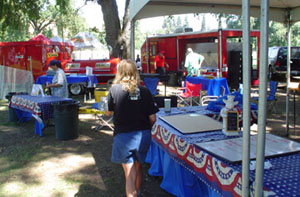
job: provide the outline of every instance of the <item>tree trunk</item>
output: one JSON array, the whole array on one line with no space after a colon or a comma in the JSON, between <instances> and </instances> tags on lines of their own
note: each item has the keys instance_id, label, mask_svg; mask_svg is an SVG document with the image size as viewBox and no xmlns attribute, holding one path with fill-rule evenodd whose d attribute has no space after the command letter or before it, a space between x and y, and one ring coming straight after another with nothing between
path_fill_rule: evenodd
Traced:
<instances>
[{"instance_id":1,"label":"tree trunk","mask_svg":"<svg viewBox=\"0 0 300 197\"><path fill-rule=\"evenodd\" d=\"M125 10L124 14L122 30L121 28L120 21L118 13L118 8L116 2L116 0L97 0L98 4L101 5L102 12L105 25L106 36L106 40L107 44L111 46L112 48L111 56L116 57L125 58L129 58L130 56L130 45L128 33L128 26L129 22L128 18L129 10L129 4L130 0L126 0Z\"/></svg>"}]
</instances>

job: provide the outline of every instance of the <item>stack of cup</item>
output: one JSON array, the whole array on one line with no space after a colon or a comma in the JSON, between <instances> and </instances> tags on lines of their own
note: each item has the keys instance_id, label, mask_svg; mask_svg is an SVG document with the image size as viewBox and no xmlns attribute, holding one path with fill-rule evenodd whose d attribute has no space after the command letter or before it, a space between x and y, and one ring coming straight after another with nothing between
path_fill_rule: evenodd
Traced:
<instances>
[{"instance_id":1,"label":"stack of cup","mask_svg":"<svg viewBox=\"0 0 300 197\"><path fill-rule=\"evenodd\" d=\"M164 99L164 108L165 112L170 112L171 110L171 99Z\"/></svg>"}]
</instances>

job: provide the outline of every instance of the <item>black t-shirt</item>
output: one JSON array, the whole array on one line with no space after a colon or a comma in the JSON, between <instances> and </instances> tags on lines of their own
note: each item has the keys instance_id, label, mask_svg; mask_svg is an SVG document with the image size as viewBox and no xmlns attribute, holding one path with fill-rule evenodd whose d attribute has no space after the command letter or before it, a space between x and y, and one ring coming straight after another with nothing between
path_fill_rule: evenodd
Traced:
<instances>
[{"instance_id":1,"label":"black t-shirt","mask_svg":"<svg viewBox=\"0 0 300 197\"><path fill-rule=\"evenodd\" d=\"M122 84L114 84L110 89L107 97L108 103L108 110L114 112L113 116L113 120L115 128L114 131L114 136L118 133L122 133L140 130L144 130L151 129L151 124L148 116L154 114L159 111L157 107L154 103L152 96L149 90L145 87L139 86L134 94L130 94L130 93L122 89Z\"/></svg>"}]
</instances>

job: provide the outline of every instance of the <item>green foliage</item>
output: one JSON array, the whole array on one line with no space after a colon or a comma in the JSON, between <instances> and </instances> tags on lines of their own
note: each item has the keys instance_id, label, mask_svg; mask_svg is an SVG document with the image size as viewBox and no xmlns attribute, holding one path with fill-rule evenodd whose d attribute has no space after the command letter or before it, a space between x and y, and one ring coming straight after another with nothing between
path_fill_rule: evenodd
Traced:
<instances>
[{"instance_id":1,"label":"green foliage","mask_svg":"<svg viewBox=\"0 0 300 197\"><path fill-rule=\"evenodd\" d=\"M227 25L227 28L230 29L242 29L242 18L241 16L233 15L228 15L225 20Z\"/></svg>"},{"instance_id":2,"label":"green foliage","mask_svg":"<svg viewBox=\"0 0 300 197\"><path fill-rule=\"evenodd\" d=\"M141 49L142 46L145 41L147 36L147 32L142 32L140 28L140 21L136 21L135 26L135 49L139 49L137 50Z\"/></svg>"},{"instance_id":3,"label":"green foliage","mask_svg":"<svg viewBox=\"0 0 300 197\"><path fill-rule=\"evenodd\" d=\"M53 37L55 28L57 28L59 36L63 38L69 38L75 35L80 31L86 31L85 20L80 15L79 17L78 11L73 8L72 4L74 0L22 0L14 1L16 0L2 0L0 3L0 41L22 41L27 40L37 34L42 33L48 37Z\"/></svg>"},{"instance_id":4,"label":"green foliage","mask_svg":"<svg viewBox=\"0 0 300 197\"><path fill-rule=\"evenodd\" d=\"M179 27L183 26L182 25L181 17L179 16L177 16L176 26Z\"/></svg>"},{"instance_id":5,"label":"green foliage","mask_svg":"<svg viewBox=\"0 0 300 197\"><path fill-rule=\"evenodd\" d=\"M189 27L189 23L187 15L186 17L185 15L184 22L183 26L185 27Z\"/></svg>"},{"instance_id":6,"label":"green foliage","mask_svg":"<svg viewBox=\"0 0 300 197\"><path fill-rule=\"evenodd\" d=\"M300 22L298 22L294 24L291 29L292 32L291 33L292 36L291 43L292 46L300 46Z\"/></svg>"},{"instance_id":7,"label":"green foliage","mask_svg":"<svg viewBox=\"0 0 300 197\"><path fill-rule=\"evenodd\" d=\"M287 46L287 30L286 26L280 23L274 22L270 22L269 29L269 46ZM291 46L300 46L300 37L298 36L300 32L300 24L299 22L294 24L291 27Z\"/></svg>"},{"instance_id":8,"label":"green foliage","mask_svg":"<svg viewBox=\"0 0 300 197\"><path fill-rule=\"evenodd\" d=\"M76 10L70 5L67 12L63 11L65 12L59 14L59 17L56 18L54 22L57 28L59 36L64 39L66 38L70 38L77 34L79 32L87 31L86 23L85 19L78 14L78 10Z\"/></svg>"},{"instance_id":9,"label":"green foliage","mask_svg":"<svg viewBox=\"0 0 300 197\"><path fill-rule=\"evenodd\" d=\"M194 17L200 22L200 31L205 31L207 30L206 19L206 14L204 14L194 13Z\"/></svg>"},{"instance_id":10,"label":"green foliage","mask_svg":"<svg viewBox=\"0 0 300 197\"><path fill-rule=\"evenodd\" d=\"M280 23L274 22L270 22L269 25L269 47L276 46L286 46L286 29L284 25Z\"/></svg>"},{"instance_id":11,"label":"green foliage","mask_svg":"<svg viewBox=\"0 0 300 197\"><path fill-rule=\"evenodd\" d=\"M176 19L175 20L175 16L170 16L164 17L164 19L162 27L163 31L162 33L167 34L174 33L176 29L176 28L183 27L188 27L189 25L187 16L185 16L184 23L182 23L182 16L178 15Z\"/></svg>"},{"instance_id":12,"label":"green foliage","mask_svg":"<svg viewBox=\"0 0 300 197\"><path fill-rule=\"evenodd\" d=\"M93 34L97 39L98 37L98 39L102 44L107 45L106 41L105 40L106 33L105 31L101 31L96 27L92 27L94 28L89 28L89 29L88 31L93 33Z\"/></svg>"},{"instance_id":13,"label":"green foliage","mask_svg":"<svg viewBox=\"0 0 300 197\"><path fill-rule=\"evenodd\" d=\"M34 8L36 2L33 0L29 0L25 3L21 1L6 0L2 0L1 2L0 0L0 40L4 41L13 39L15 38L16 40L20 39L21 35L24 31L24 29L25 29L23 24L27 23L26 15L27 16L25 9L27 8L30 3L33 9Z\"/></svg>"},{"instance_id":14,"label":"green foliage","mask_svg":"<svg viewBox=\"0 0 300 197\"><path fill-rule=\"evenodd\" d=\"M175 17L170 15L171 16L164 17L164 22L163 20L162 28L164 29L165 33L173 33L175 30L176 24Z\"/></svg>"}]
</instances>

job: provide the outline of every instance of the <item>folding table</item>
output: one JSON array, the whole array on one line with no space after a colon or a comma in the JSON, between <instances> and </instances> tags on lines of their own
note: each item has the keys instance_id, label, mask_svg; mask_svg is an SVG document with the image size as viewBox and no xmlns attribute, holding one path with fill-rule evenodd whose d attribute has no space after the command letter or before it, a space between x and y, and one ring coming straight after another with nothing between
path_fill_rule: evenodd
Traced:
<instances>
[{"instance_id":1,"label":"folding table","mask_svg":"<svg viewBox=\"0 0 300 197\"><path fill-rule=\"evenodd\" d=\"M44 121L46 121L53 118L53 108L52 104L56 104L64 102L72 102L73 100L69 98L65 98L46 95L44 96L19 95L14 95L11 99L9 106L9 107L14 108L16 109L17 115L20 120L24 117L29 117L33 116L36 120L35 121L35 134L42 136L42 130L44 127Z\"/></svg>"}]
</instances>

